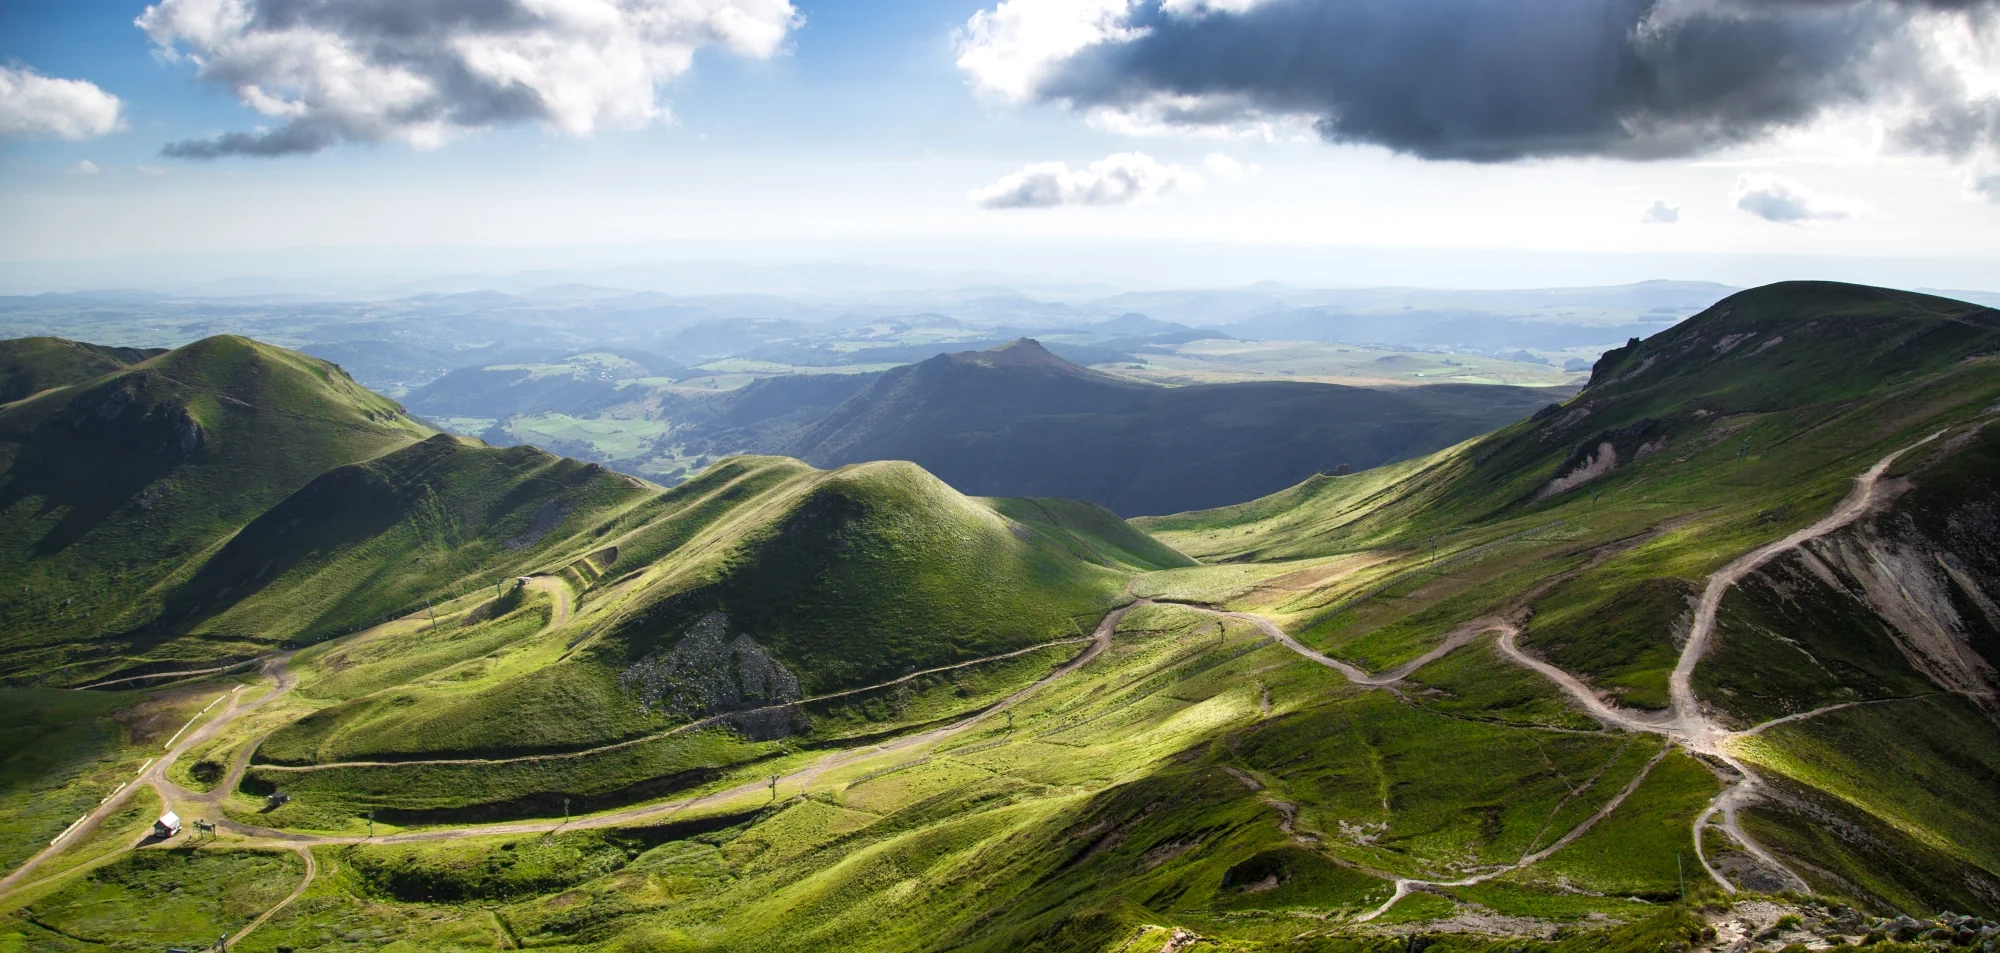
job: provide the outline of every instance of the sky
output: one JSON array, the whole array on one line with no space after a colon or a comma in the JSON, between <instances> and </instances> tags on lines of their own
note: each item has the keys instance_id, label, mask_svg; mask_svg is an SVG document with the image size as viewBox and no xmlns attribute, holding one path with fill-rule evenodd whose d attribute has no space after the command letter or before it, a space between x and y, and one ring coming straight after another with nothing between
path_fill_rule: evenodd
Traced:
<instances>
[{"instance_id":1,"label":"sky","mask_svg":"<svg viewBox=\"0 0 2000 953\"><path fill-rule=\"evenodd\" d=\"M1804 276L2000 291L2000 0L697 0L0 0L0 290L65 290L271 273L387 275L629 265L653 259L804 260L1145 287L1254 282L1479 286L1606 283L1652 277L1750 282Z\"/></svg>"}]
</instances>

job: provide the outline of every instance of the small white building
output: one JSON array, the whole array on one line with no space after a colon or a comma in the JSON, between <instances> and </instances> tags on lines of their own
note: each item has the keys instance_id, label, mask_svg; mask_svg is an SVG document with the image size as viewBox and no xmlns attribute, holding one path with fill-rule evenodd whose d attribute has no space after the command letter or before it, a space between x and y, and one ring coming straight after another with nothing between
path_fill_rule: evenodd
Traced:
<instances>
[{"instance_id":1,"label":"small white building","mask_svg":"<svg viewBox=\"0 0 2000 953\"><path fill-rule=\"evenodd\" d=\"M172 812L166 812L156 822L153 830L154 836L162 838L177 836L182 832L182 823L178 815Z\"/></svg>"}]
</instances>

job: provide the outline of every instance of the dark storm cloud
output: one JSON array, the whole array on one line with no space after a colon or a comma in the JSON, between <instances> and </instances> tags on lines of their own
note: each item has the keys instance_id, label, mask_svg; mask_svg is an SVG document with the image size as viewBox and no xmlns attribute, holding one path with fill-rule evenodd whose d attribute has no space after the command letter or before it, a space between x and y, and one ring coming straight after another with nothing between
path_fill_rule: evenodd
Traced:
<instances>
[{"instance_id":1,"label":"dark storm cloud","mask_svg":"<svg viewBox=\"0 0 2000 953\"><path fill-rule=\"evenodd\" d=\"M270 131L257 133L227 133L211 139L193 139L167 144L160 151L163 157L182 159L213 159L231 155L270 157L311 154L334 144L341 137L332 130L295 124Z\"/></svg>"},{"instance_id":2,"label":"dark storm cloud","mask_svg":"<svg viewBox=\"0 0 2000 953\"><path fill-rule=\"evenodd\" d=\"M1492 162L1551 156L1608 156L1643 159L1697 154L1812 120L1831 107L1864 104L1883 94L1928 94L1937 82L1909 30L1918 11L1948 11L1990 21L1996 0L1788 0L1693 2L1674 0L1269 0L1242 12L1168 13L1149 0L1126 21L1144 32L1130 39L1093 44L1055 65L1034 91L1043 100L1139 113L1169 124L1198 125L1271 114L1306 115L1328 142L1375 144L1426 158Z\"/></svg>"}]
</instances>

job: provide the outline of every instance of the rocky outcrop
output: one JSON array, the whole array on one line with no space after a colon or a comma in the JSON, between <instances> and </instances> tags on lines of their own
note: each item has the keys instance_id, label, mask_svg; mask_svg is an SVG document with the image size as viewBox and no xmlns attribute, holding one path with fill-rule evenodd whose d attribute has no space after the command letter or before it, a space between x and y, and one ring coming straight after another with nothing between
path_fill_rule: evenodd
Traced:
<instances>
[{"instance_id":1,"label":"rocky outcrop","mask_svg":"<svg viewBox=\"0 0 2000 953\"><path fill-rule=\"evenodd\" d=\"M785 704L802 698L797 677L746 633L729 638L727 615L712 611L692 625L671 650L652 653L629 666L619 675L620 688L635 701L642 712L689 718Z\"/></svg>"}]
</instances>

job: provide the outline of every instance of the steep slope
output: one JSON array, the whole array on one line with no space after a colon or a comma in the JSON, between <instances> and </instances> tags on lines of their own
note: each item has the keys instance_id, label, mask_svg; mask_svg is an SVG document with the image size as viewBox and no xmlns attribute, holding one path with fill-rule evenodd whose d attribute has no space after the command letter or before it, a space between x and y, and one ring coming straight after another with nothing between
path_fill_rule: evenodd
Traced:
<instances>
[{"instance_id":1,"label":"steep slope","mask_svg":"<svg viewBox=\"0 0 2000 953\"><path fill-rule=\"evenodd\" d=\"M478 590L534 570L564 555L598 548L591 538L570 538L658 492L633 479L529 447L489 448L458 438L440 435L373 459L329 470L247 524L168 599L169 615L184 618L187 631L212 644L238 640L252 647L290 640L309 641L371 625L435 598Z\"/></svg>"},{"instance_id":2,"label":"steep slope","mask_svg":"<svg viewBox=\"0 0 2000 953\"><path fill-rule=\"evenodd\" d=\"M1605 355L1586 390L1560 408L1427 458L1352 477L1318 478L1264 499L1221 509L1137 522L1177 548L1212 560L1330 567L1302 590L1240 590L1239 598L1284 621L1302 642L1371 672L1424 662L1493 626L1518 629L1518 653L1569 674L1627 724L1670 733L1720 762L1732 786L1697 826L1701 855L1720 883L1763 890L1812 888L1908 910L1994 907L2000 892L2000 840L1990 779L2000 767L1999 653L1994 636L2000 569L1992 550L2000 450L1991 427L2000 408L2000 311L1923 295L1831 283L1786 283L1740 293L1669 331ZM1848 522L1823 520L1886 460L1894 465ZM1804 540L1723 577L1719 569L1791 533ZM1714 629L1696 643L1690 633L1708 624L1696 605L1715 605ZM1673 687L1676 669L1691 673L1691 701ZM1747 763L1758 773L1737 783L1733 770Z\"/></svg>"},{"instance_id":3,"label":"steep slope","mask_svg":"<svg viewBox=\"0 0 2000 953\"><path fill-rule=\"evenodd\" d=\"M332 365L238 337L205 339L93 380L50 391L0 408L0 575L11 583L0 595L0 624L11 634L0 651L0 677L74 683L122 667L129 656L194 660L215 657L210 648L178 639L180 619L166 617L168 593L236 530L327 469L375 456L432 434L393 403L362 389Z\"/></svg>"},{"instance_id":4,"label":"steep slope","mask_svg":"<svg viewBox=\"0 0 2000 953\"><path fill-rule=\"evenodd\" d=\"M911 459L966 493L1043 496L1093 500L1121 514L1156 513L1258 496L1343 464L1359 469L1422 454L1527 415L1550 401L1547 395L1523 388L1451 386L1386 391L1308 383L1242 383L1170 388L1137 383L1077 367L1024 339L994 350L951 354L887 372L779 450L824 467L878 459Z\"/></svg>"},{"instance_id":5,"label":"steep slope","mask_svg":"<svg viewBox=\"0 0 2000 953\"><path fill-rule=\"evenodd\" d=\"M11 403L47 389L81 383L162 354L164 349L117 348L88 344L50 337L36 337L0 341L0 404Z\"/></svg>"}]
</instances>

